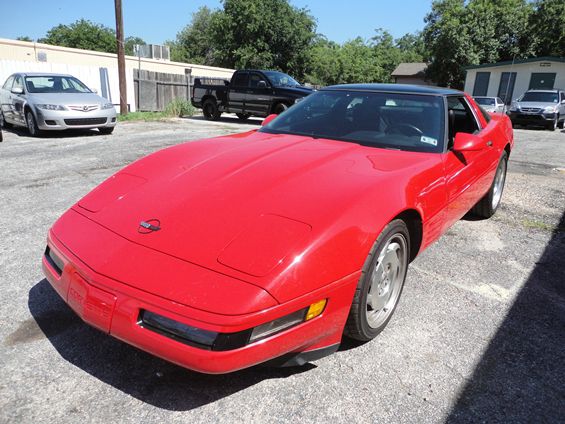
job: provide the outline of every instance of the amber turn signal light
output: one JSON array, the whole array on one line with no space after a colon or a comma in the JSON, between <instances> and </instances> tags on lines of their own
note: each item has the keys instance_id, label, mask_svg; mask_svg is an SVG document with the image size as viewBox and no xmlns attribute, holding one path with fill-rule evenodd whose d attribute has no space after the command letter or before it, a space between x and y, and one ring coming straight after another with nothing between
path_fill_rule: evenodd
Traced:
<instances>
[{"instance_id":1,"label":"amber turn signal light","mask_svg":"<svg viewBox=\"0 0 565 424\"><path fill-rule=\"evenodd\" d=\"M323 299L314 303L309 306L305 319L305 321L311 320L312 319L318 316L324 311L327 301L327 299Z\"/></svg>"}]
</instances>

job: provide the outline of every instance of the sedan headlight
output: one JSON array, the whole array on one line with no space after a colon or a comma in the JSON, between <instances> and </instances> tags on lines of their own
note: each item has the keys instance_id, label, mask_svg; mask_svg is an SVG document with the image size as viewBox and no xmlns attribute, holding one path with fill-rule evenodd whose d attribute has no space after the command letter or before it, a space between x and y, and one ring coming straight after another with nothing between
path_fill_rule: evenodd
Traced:
<instances>
[{"instance_id":1,"label":"sedan headlight","mask_svg":"<svg viewBox=\"0 0 565 424\"><path fill-rule=\"evenodd\" d=\"M553 113L557 112L557 106L548 106L544 108L544 112L547 113Z\"/></svg>"},{"instance_id":2,"label":"sedan headlight","mask_svg":"<svg viewBox=\"0 0 565 424\"><path fill-rule=\"evenodd\" d=\"M36 106L40 109L46 110L50 110L59 111L68 110L65 106L61 105L51 104L37 104Z\"/></svg>"},{"instance_id":3,"label":"sedan headlight","mask_svg":"<svg viewBox=\"0 0 565 424\"><path fill-rule=\"evenodd\" d=\"M104 109L110 109L114 108L114 105L111 103L104 103L106 104L102 104L101 108Z\"/></svg>"}]
</instances>

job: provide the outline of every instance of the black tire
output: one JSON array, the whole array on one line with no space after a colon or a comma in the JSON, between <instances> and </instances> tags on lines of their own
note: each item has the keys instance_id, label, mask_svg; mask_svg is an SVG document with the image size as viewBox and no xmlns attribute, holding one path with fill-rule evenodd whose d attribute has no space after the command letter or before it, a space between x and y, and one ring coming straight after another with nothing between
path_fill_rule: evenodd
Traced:
<instances>
[{"instance_id":1,"label":"black tire","mask_svg":"<svg viewBox=\"0 0 565 424\"><path fill-rule=\"evenodd\" d=\"M33 137L39 137L41 134L41 130L38 128L37 123L33 114L31 110L29 109L25 111L26 123L29 134Z\"/></svg>"},{"instance_id":2,"label":"black tire","mask_svg":"<svg viewBox=\"0 0 565 424\"><path fill-rule=\"evenodd\" d=\"M504 188L507 168L507 153L504 151L500 159L494 179L489 190L481 200L472 208L472 212L476 215L483 218L489 218L494 215L500 204Z\"/></svg>"},{"instance_id":3,"label":"black tire","mask_svg":"<svg viewBox=\"0 0 565 424\"><path fill-rule=\"evenodd\" d=\"M390 320L397 306L404 284L410 256L410 240L408 228L403 220L397 219L389 223L377 238L365 262L354 296L344 331L346 336L359 341L369 341L378 335L386 326ZM385 301L380 312L374 309L371 300L375 294L368 294L374 290L378 290L377 299L385 297L380 295L384 283L389 290L394 290ZM389 263L386 272L383 271L383 254L385 259L390 252L397 255L399 266L395 273L394 283L390 281L391 268ZM378 272L381 272L381 278L376 287L372 288L375 283L374 279ZM400 249L390 250L393 244L401 245ZM376 317L372 325L370 321L372 316Z\"/></svg>"},{"instance_id":4,"label":"black tire","mask_svg":"<svg viewBox=\"0 0 565 424\"><path fill-rule=\"evenodd\" d=\"M217 120L221 117L221 112L219 112L217 104L215 100L211 99L207 99L203 104L202 109L203 107L203 113L206 119L209 120Z\"/></svg>"},{"instance_id":5,"label":"black tire","mask_svg":"<svg viewBox=\"0 0 565 424\"><path fill-rule=\"evenodd\" d=\"M99 127L98 129L100 133L100 134L105 135L109 135L113 132L115 127Z\"/></svg>"},{"instance_id":6,"label":"black tire","mask_svg":"<svg viewBox=\"0 0 565 424\"><path fill-rule=\"evenodd\" d=\"M563 129L564 127L565 121L565 117L563 120L559 121L558 120L557 126L559 129ZM559 117L558 118L559 120Z\"/></svg>"},{"instance_id":7,"label":"black tire","mask_svg":"<svg viewBox=\"0 0 565 424\"><path fill-rule=\"evenodd\" d=\"M251 115L252 114L246 113L236 113L237 117L241 120L244 121L248 119Z\"/></svg>"},{"instance_id":8,"label":"black tire","mask_svg":"<svg viewBox=\"0 0 565 424\"><path fill-rule=\"evenodd\" d=\"M558 126L559 118L557 115L554 120L549 124L545 127L550 131L554 131L556 130Z\"/></svg>"},{"instance_id":9,"label":"black tire","mask_svg":"<svg viewBox=\"0 0 565 424\"><path fill-rule=\"evenodd\" d=\"M13 125L9 123L5 120L3 112L0 112L0 128L11 128L12 126Z\"/></svg>"},{"instance_id":10,"label":"black tire","mask_svg":"<svg viewBox=\"0 0 565 424\"><path fill-rule=\"evenodd\" d=\"M278 103L274 105L273 109L273 113L279 115L288 109L288 106L284 103Z\"/></svg>"}]
</instances>

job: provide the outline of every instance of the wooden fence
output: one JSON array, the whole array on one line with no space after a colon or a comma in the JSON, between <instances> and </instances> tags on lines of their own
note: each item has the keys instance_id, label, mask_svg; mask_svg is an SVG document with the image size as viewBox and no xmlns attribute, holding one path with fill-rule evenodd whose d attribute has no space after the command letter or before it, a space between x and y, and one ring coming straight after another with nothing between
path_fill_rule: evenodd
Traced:
<instances>
[{"instance_id":1,"label":"wooden fence","mask_svg":"<svg viewBox=\"0 0 565 424\"><path fill-rule=\"evenodd\" d=\"M187 75L163 73L144 70L134 69L134 81L135 95L137 110L144 111L163 111L168 104L173 100L177 98L181 98L190 101L191 89L194 77Z\"/></svg>"}]
</instances>

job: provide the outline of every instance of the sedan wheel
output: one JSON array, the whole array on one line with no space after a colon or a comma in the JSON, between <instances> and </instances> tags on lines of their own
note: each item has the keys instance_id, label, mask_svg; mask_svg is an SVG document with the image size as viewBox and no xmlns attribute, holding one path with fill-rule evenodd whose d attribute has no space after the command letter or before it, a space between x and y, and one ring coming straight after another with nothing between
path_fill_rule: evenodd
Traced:
<instances>
[{"instance_id":1,"label":"sedan wheel","mask_svg":"<svg viewBox=\"0 0 565 424\"><path fill-rule=\"evenodd\" d=\"M366 341L370 340L380 333L387 325L397 305L403 288L408 266L410 241L407 227L403 220L394 220L385 228L375 243L366 261L352 304L345 330L347 336L360 341Z\"/></svg>"},{"instance_id":2,"label":"sedan wheel","mask_svg":"<svg viewBox=\"0 0 565 424\"><path fill-rule=\"evenodd\" d=\"M32 137L36 137L40 135L40 131L37 126L37 124L34 117L32 112L28 110L26 113L26 122L28 131Z\"/></svg>"}]
</instances>

